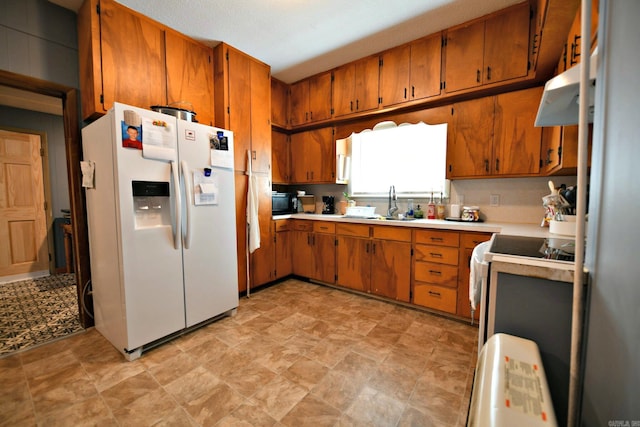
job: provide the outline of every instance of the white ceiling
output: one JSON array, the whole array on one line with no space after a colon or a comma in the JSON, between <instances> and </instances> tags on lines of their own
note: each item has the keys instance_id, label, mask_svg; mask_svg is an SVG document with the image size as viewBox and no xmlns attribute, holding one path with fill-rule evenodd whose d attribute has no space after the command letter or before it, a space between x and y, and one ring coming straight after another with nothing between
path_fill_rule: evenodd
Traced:
<instances>
[{"instance_id":1,"label":"white ceiling","mask_svg":"<svg viewBox=\"0 0 640 427\"><path fill-rule=\"evenodd\" d=\"M120 3L207 45L214 46L222 41L270 65L273 76L285 82L290 83L368 55L370 55L523 1L520 0L283 0L116 0ZM49 0L64 7L77 11L83 0Z\"/></svg>"}]
</instances>

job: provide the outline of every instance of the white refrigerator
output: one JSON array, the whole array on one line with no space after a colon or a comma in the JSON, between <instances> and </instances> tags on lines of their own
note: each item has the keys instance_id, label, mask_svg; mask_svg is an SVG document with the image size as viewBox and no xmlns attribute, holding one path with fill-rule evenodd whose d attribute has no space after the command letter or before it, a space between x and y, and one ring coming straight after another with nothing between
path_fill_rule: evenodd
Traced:
<instances>
[{"instance_id":1,"label":"white refrigerator","mask_svg":"<svg viewBox=\"0 0 640 427\"><path fill-rule=\"evenodd\" d=\"M85 187L91 262L92 290L96 329L104 336L129 360L138 358L143 350L222 314L234 314L238 304L234 173L233 168L233 135L231 131L177 119L172 116L116 103L105 115L82 129L83 151L83 183Z\"/></svg>"}]
</instances>

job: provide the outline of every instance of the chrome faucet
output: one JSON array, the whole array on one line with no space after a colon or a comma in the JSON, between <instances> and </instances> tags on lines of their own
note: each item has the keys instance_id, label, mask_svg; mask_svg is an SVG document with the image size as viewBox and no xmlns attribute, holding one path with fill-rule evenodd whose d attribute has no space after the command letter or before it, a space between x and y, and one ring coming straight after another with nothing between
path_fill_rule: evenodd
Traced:
<instances>
[{"instance_id":1,"label":"chrome faucet","mask_svg":"<svg viewBox=\"0 0 640 427\"><path fill-rule=\"evenodd\" d=\"M388 205L387 217L392 217L395 212L398 211L397 200L396 192L395 190L395 186L391 185L389 190Z\"/></svg>"}]
</instances>

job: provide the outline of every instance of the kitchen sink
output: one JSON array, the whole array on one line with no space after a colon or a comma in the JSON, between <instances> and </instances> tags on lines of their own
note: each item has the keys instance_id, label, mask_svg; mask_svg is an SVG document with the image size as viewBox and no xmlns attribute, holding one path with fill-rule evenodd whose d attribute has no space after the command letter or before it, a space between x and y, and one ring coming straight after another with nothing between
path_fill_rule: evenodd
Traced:
<instances>
[{"instance_id":1,"label":"kitchen sink","mask_svg":"<svg viewBox=\"0 0 640 427\"><path fill-rule=\"evenodd\" d=\"M409 221L413 221L417 219L415 218L404 218L400 219L395 217L380 217L380 219L390 221L403 221L401 222Z\"/></svg>"}]
</instances>

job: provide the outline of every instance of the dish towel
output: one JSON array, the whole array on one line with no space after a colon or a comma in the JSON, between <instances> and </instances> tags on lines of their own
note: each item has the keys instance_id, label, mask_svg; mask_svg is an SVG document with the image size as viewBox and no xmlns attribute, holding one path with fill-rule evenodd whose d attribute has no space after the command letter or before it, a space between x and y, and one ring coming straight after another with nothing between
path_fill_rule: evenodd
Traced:
<instances>
[{"instance_id":1,"label":"dish towel","mask_svg":"<svg viewBox=\"0 0 640 427\"><path fill-rule=\"evenodd\" d=\"M247 153L248 157L248 176L247 211L248 237L249 243L248 241L249 252L252 253L260 247L260 231L258 214L259 206L259 193L257 176L254 176L251 171L251 153L248 149Z\"/></svg>"},{"instance_id":2,"label":"dish towel","mask_svg":"<svg viewBox=\"0 0 640 427\"><path fill-rule=\"evenodd\" d=\"M488 249L491 241L487 241L479 244L473 249L470 266L469 289L469 296L472 312L472 318L473 320L473 315L480 301L481 294L482 272L482 265L485 264L484 259L484 254Z\"/></svg>"}]
</instances>

